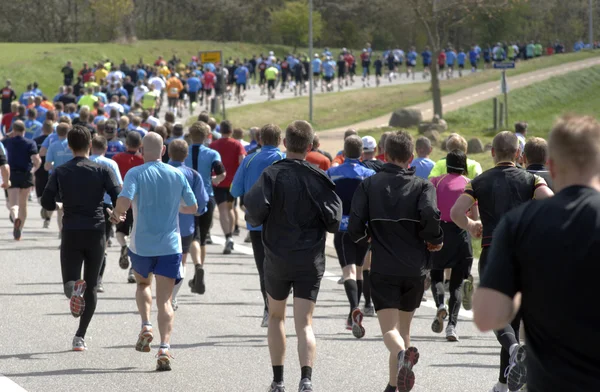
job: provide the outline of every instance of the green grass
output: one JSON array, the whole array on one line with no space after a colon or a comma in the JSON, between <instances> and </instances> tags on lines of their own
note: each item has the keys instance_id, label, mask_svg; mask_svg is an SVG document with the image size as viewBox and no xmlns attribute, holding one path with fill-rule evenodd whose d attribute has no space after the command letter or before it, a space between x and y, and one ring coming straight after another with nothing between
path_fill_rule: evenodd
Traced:
<instances>
[{"instance_id":1,"label":"green grass","mask_svg":"<svg viewBox=\"0 0 600 392\"><path fill-rule=\"evenodd\" d=\"M314 96L314 125L317 130L323 130L340 127L381 116L400 108L431 100L428 83L419 84L381 87ZM234 108L228 111L227 116L237 126L246 128L274 122L281 126L285 126L295 119L308 119L308 97L298 98L267 102ZM594 52L583 52L547 57L519 63L516 69L507 71L508 76L512 76L558 65L600 56L600 51ZM492 81L499 80L499 70L489 70L464 78L457 78L447 81L442 81L442 95L448 95L470 87Z\"/></svg>"},{"instance_id":2,"label":"green grass","mask_svg":"<svg viewBox=\"0 0 600 392\"><path fill-rule=\"evenodd\" d=\"M197 55L199 51L222 50L225 58L234 57L249 58L253 55L266 54L272 50L278 56L282 56L290 52L293 48L280 45L272 45L268 44L260 45L238 42L194 41L180 41L158 40L156 41L141 41L131 44L103 43L82 43L72 44L50 43L0 43L0 76L3 80L8 78L12 79L14 87L19 94L23 91L27 84L37 81L44 92L51 96L55 94L58 87L62 82L62 75L60 71L67 60L73 60L74 70L79 71L85 61L91 63L99 61L104 61L108 58L116 64L120 64L122 59L126 58L130 64L137 63L141 57L147 65L153 63L160 54L166 59L170 59L174 53L185 62L189 62L192 56ZM308 52L306 48L298 48L297 53ZM339 53L339 49L332 49L332 53ZM315 52L321 53L321 49L315 48Z\"/></svg>"}]
</instances>

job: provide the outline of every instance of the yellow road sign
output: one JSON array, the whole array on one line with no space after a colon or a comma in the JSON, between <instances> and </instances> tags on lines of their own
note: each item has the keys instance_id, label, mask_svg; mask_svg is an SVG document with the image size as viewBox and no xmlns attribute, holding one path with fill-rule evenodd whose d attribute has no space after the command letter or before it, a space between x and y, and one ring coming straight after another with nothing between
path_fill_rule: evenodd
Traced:
<instances>
[{"instance_id":1,"label":"yellow road sign","mask_svg":"<svg viewBox=\"0 0 600 392\"><path fill-rule=\"evenodd\" d=\"M208 51L204 52L200 52L200 61L205 64L208 63L214 63L214 64L223 62L222 61L222 52L220 51Z\"/></svg>"}]
</instances>

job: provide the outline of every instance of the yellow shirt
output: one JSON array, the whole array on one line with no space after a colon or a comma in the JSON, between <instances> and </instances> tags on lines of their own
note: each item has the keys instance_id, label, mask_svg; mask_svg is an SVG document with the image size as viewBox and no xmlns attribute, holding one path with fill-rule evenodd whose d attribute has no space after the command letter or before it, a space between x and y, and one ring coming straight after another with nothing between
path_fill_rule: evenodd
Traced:
<instances>
[{"instance_id":1,"label":"yellow shirt","mask_svg":"<svg viewBox=\"0 0 600 392\"><path fill-rule=\"evenodd\" d=\"M265 76L266 80L276 80L279 72L277 68L272 66L272 67L267 68L265 71Z\"/></svg>"},{"instance_id":2,"label":"yellow shirt","mask_svg":"<svg viewBox=\"0 0 600 392\"><path fill-rule=\"evenodd\" d=\"M85 88L94 88L98 86L99 86L99 84L93 81L89 81L91 82L86 82L84 85Z\"/></svg>"},{"instance_id":3,"label":"yellow shirt","mask_svg":"<svg viewBox=\"0 0 600 392\"><path fill-rule=\"evenodd\" d=\"M435 164L429 175L429 179L443 175L447 174L446 159L447 158L443 158L438 161ZM467 159L467 163L468 173L467 177L471 180L482 173L482 169L481 165L477 162L471 159Z\"/></svg>"},{"instance_id":4,"label":"yellow shirt","mask_svg":"<svg viewBox=\"0 0 600 392\"><path fill-rule=\"evenodd\" d=\"M96 82L100 83L102 79L103 80L107 80L106 79L108 75L108 71L105 69L97 69L94 74Z\"/></svg>"},{"instance_id":5,"label":"yellow shirt","mask_svg":"<svg viewBox=\"0 0 600 392\"><path fill-rule=\"evenodd\" d=\"M155 108L157 97L158 99L158 94L154 91L150 91L146 93L145 93L142 99L142 108L146 110L153 109Z\"/></svg>"},{"instance_id":6,"label":"yellow shirt","mask_svg":"<svg viewBox=\"0 0 600 392\"><path fill-rule=\"evenodd\" d=\"M93 109L94 105L94 103L98 101L98 97L97 97L93 95L84 95L79 99L78 104L80 106L87 106L91 109Z\"/></svg>"},{"instance_id":7,"label":"yellow shirt","mask_svg":"<svg viewBox=\"0 0 600 392\"><path fill-rule=\"evenodd\" d=\"M164 66L159 69L159 73L166 78L167 77L169 76L171 72L167 66Z\"/></svg>"}]
</instances>

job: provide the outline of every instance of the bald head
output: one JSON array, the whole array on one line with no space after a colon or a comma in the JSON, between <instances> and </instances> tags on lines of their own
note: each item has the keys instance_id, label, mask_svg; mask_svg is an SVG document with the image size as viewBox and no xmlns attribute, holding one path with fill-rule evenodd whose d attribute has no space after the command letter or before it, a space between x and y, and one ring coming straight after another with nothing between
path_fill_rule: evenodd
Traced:
<instances>
[{"instance_id":1,"label":"bald head","mask_svg":"<svg viewBox=\"0 0 600 392\"><path fill-rule=\"evenodd\" d=\"M501 132L494 137L492 144L492 155L496 163L503 162L515 162L519 148L519 142L517 136L511 132L505 131Z\"/></svg>"},{"instance_id":2,"label":"bald head","mask_svg":"<svg viewBox=\"0 0 600 392\"><path fill-rule=\"evenodd\" d=\"M142 141L143 147L143 155L145 162L160 160L164 152L163 140L161 136L155 132L150 132L144 137Z\"/></svg>"}]
</instances>

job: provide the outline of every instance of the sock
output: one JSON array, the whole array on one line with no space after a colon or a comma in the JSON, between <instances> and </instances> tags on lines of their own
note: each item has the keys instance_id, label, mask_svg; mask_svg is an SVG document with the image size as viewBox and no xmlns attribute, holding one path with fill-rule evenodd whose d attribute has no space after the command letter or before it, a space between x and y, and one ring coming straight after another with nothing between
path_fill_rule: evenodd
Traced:
<instances>
[{"instance_id":1,"label":"sock","mask_svg":"<svg viewBox=\"0 0 600 392\"><path fill-rule=\"evenodd\" d=\"M396 392L397 387L396 386L392 386L388 384L388 385L385 390L384 392Z\"/></svg>"},{"instance_id":2,"label":"sock","mask_svg":"<svg viewBox=\"0 0 600 392\"><path fill-rule=\"evenodd\" d=\"M238 224L235 224L235 229L236 231L240 229L239 228Z\"/></svg>"},{"instance_id":3,"label":"sock","mask_svg":"<svg viewBox=\"0 0 600 392\"><path fill-rule=\"evenodd\" d=\"M301 368L301 380L304 379L306 379L311 380L312 374L312 368L309 366L304 366L302 367Z\"/></svg>"},{"instance_id":4,"label":"sock","mask_svg":"<svg viewBox=\"0 0 600 392\"><path fill-rule=\"evenodd\" d=\"M363 293L365 301L365 306L369 307L370 305L371 307L371 300L370 279L370 270L363 270L362 275L363 273Z\"/></svg>"},{"instance_id":5,"label":"sock","mask_svg":"<svg viewBox=\"0 0 600 392\"><path fill-rule=\"evenodd\" d=\"M357 300L358 293L358 289L356 280L351 279L347 279L344 283L345 290L350 304L351 311L355 309L357 306L358 298Z\"/></svg>"},{"instance_id":6,"label":"sock","mask_svg":"<svg viewBox=\"0 0 600 392\"><path fill-rule=\"evenodd\" d=\"M144 326L152 327L152 326L151 322L147 321L149 322L142 322L142 328L146 327Z\"/></svg>"},{"instance_id":7,"label":"sock","mask_svg":"<svg viewBox=\"0 0 600 392\"><path fill-rule=\"evenodd\" d=\"M360 303L360 300L363 293L363 280L357 280L357 296L358 300L357 303L357 307Z\"/></svg>"},{"instance_id":8,"label":"sock","mask_svg":"<svg viewBox=\"0 0 600 392\"><path fill-rule=\"evenodd\" d=\"M170 345L166 343L162 342L161 341L160 348L161 349L168 350L170 347Z\"/></svg>"},{"instance_id":9,"label":"sock","mask_svg":"<svg viewBox=\"0 0 600 392\"><path fill-rule=\"evenodd\" d=\"M176 300L177 298L178 293L182 285L185 278L185 267L181 262L180 267L180 275L181 279L174 287L172 297L173 300Z\"/></svg>"},{"instance_id":10,"label":"sock","mask_svg":"<svg viewBox=\"0 0 600 392\"><path fill-rule=\"evenodd\" d=\"M232 234L230 233L226 233L228 234L225 234L226 239L230 239L232 236Z\"/></svg>"},{"instance_id":11,"label":"sock","mask_svg":"<svg viewBox=\"0 0 600 392\"><path fill-rule=\"evenodd\" d=\"M273 380L276 383L282 383L283 381L284 366L282 365L278 366L272 366L273 370L274 377Z\"/></svg>"}]
</instances>

